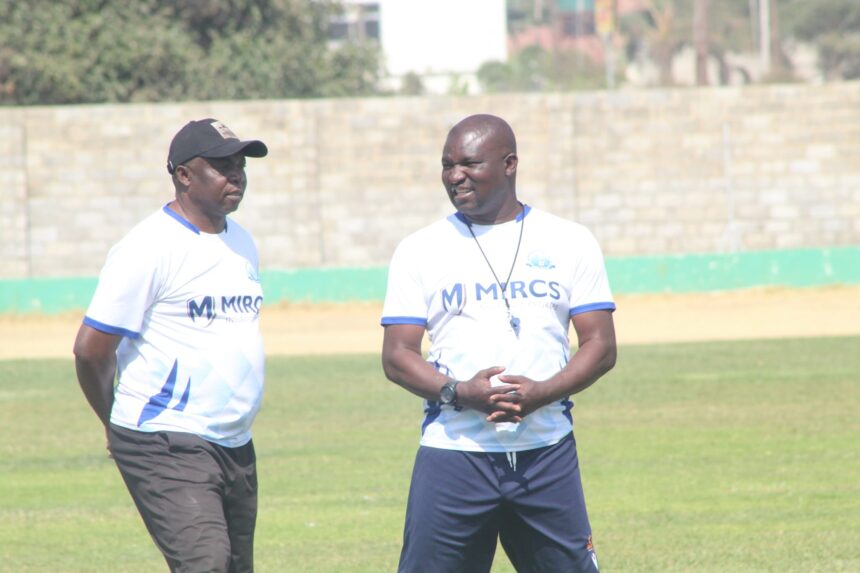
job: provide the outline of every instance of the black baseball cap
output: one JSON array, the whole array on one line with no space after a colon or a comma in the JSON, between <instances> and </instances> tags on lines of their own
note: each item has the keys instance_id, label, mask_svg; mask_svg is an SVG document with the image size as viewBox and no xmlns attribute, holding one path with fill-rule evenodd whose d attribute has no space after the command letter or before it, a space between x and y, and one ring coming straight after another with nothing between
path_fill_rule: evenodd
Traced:
<instances>
[{"instance_id":1,"label":"black baseball cap","mask_svg":"<svg viewBox=\"0 0 860 573\"><path fill-rule=\"evenodd\" d=\"M168 172L172 174L177 166L196 157L211 158L221 158L242 152L245 156L256 157L265 157L268 152L267 146L260 140L251 140L241 141L224 123L212 118L188 122L174 137L169 148L167 167Z\"/></svg>"}]
</instances>

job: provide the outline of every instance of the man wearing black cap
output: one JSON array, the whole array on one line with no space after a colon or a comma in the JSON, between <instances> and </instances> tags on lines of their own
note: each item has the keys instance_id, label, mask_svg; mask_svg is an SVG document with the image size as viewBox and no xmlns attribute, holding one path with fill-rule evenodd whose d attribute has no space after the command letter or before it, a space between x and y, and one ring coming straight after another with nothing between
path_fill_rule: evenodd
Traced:
<instances>
[{"instance_id":1,"label":"man wearing black cap","mask_svg":"<svg viewBox=\"0 0 860 573\"><path fill-rule=\"evenodd\" d=\"M188 123L176 134L169 148L167 168L175 188L175 199L137 225L111 249L74 345L78 381L89 403L106 428L109 450L153 539L173 572L248 572L253 570L253 541L257 509L257 481L251 425L260 405L263 387L263 353L259 325L259 313L263 298L258 275L258 256L252 236L227 215L237 209L246 189L245 157L265 157L268 147L258 140L242 141L219 120L205 119Z\"/></svg>"}]
</instances>

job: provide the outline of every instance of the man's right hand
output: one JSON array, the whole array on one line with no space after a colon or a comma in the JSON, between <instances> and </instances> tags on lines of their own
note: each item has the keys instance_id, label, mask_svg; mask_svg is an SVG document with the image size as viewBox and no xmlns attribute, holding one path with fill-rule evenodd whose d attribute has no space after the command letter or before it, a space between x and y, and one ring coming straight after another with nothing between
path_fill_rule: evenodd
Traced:
<instances>
[{"instance_id":1,"label":"man's right hand","mask_svg":"<svg viewBox=\"0 0 860 573\"><path fill-rule=\"evenodd\" d=\"M475 374L471 379L460 382L457 387L457 401L458 405L480 411L487 414L487 421L496 422L517 422L521 421L518 391L521 387L516 384L493 385L491 378L503 372L506 368L498 366L484 369Z\"/></svg>"}]
</instances>

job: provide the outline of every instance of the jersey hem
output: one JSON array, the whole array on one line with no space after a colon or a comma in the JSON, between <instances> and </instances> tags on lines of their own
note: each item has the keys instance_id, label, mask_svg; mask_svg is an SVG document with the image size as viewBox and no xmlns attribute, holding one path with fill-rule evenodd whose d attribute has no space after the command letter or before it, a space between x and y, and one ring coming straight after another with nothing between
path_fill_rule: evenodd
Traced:
<instances>
[{"instance_id":1,"label":"jersey hem","mask_svg":"<svg viewBox=\"0 0 860 573\"><path fill-rule=\"evenodd\" d=\"M109 423L119 427L133 431L151 434L161 432L169 432L182 433L194 435L208 442L229 448L235 448L243 446L252 440L252 436L248 433L245 440L241 438L233 440L216 439L196 432L185 429L172 427L170 428L145 428L132 424L128 424L118 420L111 418Z\"/></svg>"},{"instance_id":2,"label":"jersey hem","mask_svg":"<svg viewBox=\"0 0 860 573\"><path fill-rule=\"evenodd\" d=\"M431 442L422 440L419 444L420 446L455 451L492 453L515 452L527 451L555 445L572 432L572 428L560 436L536 442L531 442L527 444L517 444L507 447L501 445L483 446L476 444L461 445L457 444Z\"/></svg>"}]
</instances>

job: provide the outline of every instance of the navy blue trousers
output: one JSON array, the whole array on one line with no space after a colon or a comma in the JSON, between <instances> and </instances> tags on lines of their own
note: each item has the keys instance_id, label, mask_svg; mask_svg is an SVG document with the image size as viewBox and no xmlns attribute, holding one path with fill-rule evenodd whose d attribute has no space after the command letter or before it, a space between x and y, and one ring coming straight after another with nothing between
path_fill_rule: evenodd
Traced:
<instances>
[{"instance_id":1,"label":"navy blue trousers","mask_svg":"<svg viewBox=\"0 0 860 573\"><path fill-rule=\"evenodd\" d=\"M481 573L490 571L498 539L518 573L598 572L597 562L591 541L591 531L584 501L575 443L572 434L553 446L514 453L479 453L421 447L417 453L409 495L399 573Z\"/></svg>"}]
</instances>

